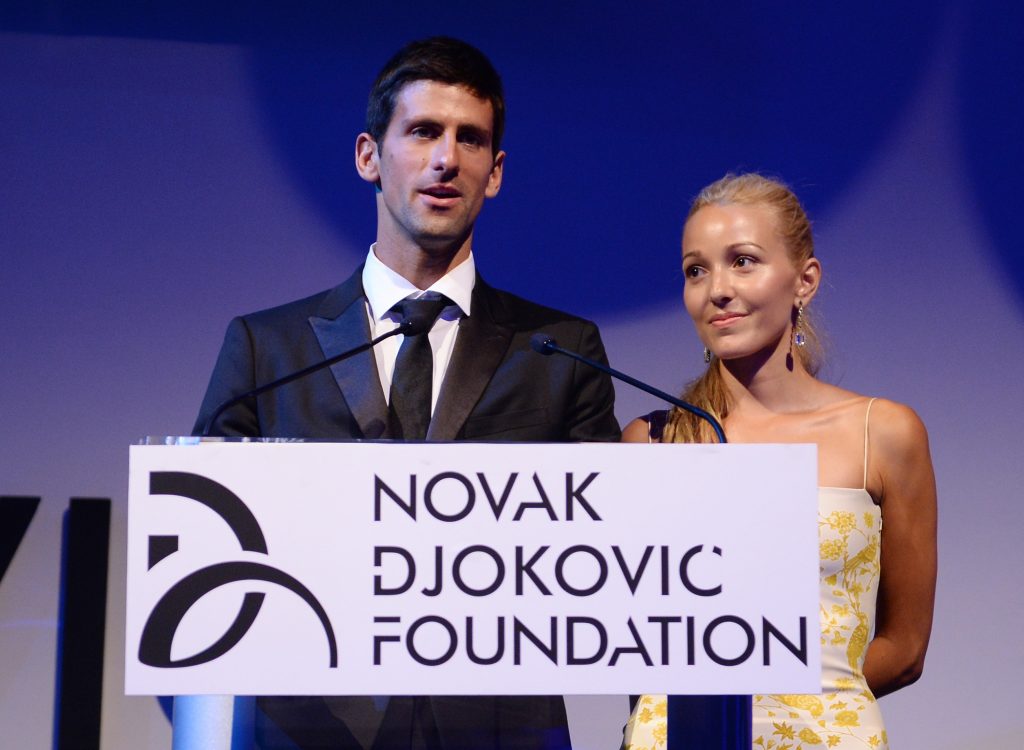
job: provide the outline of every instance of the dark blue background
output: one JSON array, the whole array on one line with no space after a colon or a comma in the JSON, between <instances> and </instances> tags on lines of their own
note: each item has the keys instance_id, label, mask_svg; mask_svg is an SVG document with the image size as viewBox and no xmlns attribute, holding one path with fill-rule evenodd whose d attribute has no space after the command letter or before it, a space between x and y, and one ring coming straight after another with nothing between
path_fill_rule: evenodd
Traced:
<instances>
[{"instance_id":1,"label":"dark blue background","mask_svg":"<svg viewBox=\"0 0 1024 750\"><path fill-rule=\"evenodd\" d=\"M1024 11L1015 3L956 0L866 4L690 2L593 3L225 2L6 0L0 11L0 494L43 495L43 503L0 588L0 726L9 745L45 748L50 740L61 513L71 495L115 498L105 684L104 749L167 746L167 725L154 700L124 698L122 677L126 446L144 435L188 433L229 317L317 292L344 279L375 237L373 191L353 172L352 155L370 83L383 62L406 40L442 33L466 38L489 54L505 79L509 113L502 195L485 206L473 245L479 267L491 283L593 318L600 324L613 364L668 390L677 390L703 366L700 346L680 305L679 236L688 201L700 187L730 170L756 169L779 175L794 185L811 212L826 279L814 306L832 337L827 377L845 387L910 403L928 424L939 485L941 574L932 647L923 681L882 701L892 745L909 750L968 747L1016 750L1024 745L1016 676L1024 672L1024 651L1014 646L1023 612L1019 594L1004 573L1024 568L1019 421L1024 411L1024 268L1019 260ZM625 699L571 706L574 737L583 749L614 746L625 715ZM617 388L617 414L623 422L658 405L632 390Z\"/></svg>"}]
</instances>

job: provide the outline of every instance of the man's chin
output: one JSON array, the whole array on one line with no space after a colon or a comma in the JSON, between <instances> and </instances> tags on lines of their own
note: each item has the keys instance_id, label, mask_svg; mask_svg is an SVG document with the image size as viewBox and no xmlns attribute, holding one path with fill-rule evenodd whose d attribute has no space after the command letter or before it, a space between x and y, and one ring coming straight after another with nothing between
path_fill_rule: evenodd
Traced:
<instances>
[{"instance_id":1,"label":"man's chin","mask_svg":"<svg viewBox=\"0 0 1024 750\"><path fill-rule=\"evenodd\" d=\"M422 232L415 238L418 246L424 251L434 256L452 255L458 252L468 241L472 233L471 229L456 232L449 228L443 229L434 228Z\"/></svg>"}]
</instances>

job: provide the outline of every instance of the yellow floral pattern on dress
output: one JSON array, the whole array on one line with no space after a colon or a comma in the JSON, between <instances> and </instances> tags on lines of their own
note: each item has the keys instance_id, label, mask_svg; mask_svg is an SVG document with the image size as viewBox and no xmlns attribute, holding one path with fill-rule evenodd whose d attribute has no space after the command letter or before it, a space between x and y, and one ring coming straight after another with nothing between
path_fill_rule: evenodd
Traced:
<instances>
[{"instance_id":1,"label":"yellow floral pattern on dress","mask_svg":"<svg viewBox=\"0 0 1024 750\"><path fill-rule=\"evenodd\" d=\"M822 695L754 695L754 747L758 750L809 750L816 748L887 750L888 743L878 706L865 681L862 670L868 644L873 632L877 591L880 570L881 520L880 511L864 490L821 488L819 494L820 608L823 687Z\"/></svg>"},{"instance_id":2,"label":"yellow floral pattern on dress","mask_svg":"<svg viewBox=\"0 0 1024 750\"><path fill-rule=\"evenodd\" d=\"M667 697L663 695L643 695L638 702L626 728L623 747L632 750L667 750Z\"/></svg>"},{"instance_id":3,"label":"yellow floral pattern on dress","mask_svg":"<svg viewBox=\"0 0 1024 750\"><path fill-rule=\"evenodd\" d=\"M875 605L880 570L881 512L864 489L819 488L820 612L823 691L821 695L753 695L753 750L810 750L821 748L888 750L888 741L878 706L863 677L863 662L874 627ZM626 727L623 750L667 750L667 698L662 695L644 695L640 699Z\"/></svg>"}]
</instances>

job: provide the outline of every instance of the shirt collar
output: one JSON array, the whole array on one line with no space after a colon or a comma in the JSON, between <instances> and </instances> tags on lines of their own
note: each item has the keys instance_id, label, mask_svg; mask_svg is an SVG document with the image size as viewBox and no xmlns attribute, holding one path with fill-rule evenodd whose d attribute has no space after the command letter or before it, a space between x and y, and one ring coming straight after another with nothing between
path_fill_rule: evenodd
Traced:
<instances>
[{"instance_id":1,"label":"shirt collar","mask_svg":"<svg viewBox=\"0 0 1024 750\"><path fill-rule=\"evenodd\" d=\"M475 262L471 251L468 258L439 279L426 290L419 290L416 286L380 261L371 245L363 270L362 279L364 291L369 304L371 316L376 320L384 319L395 304L404 298L422 291L437 292L446 296L459 307L464 316L470 316L472 292L476 281Z\"/></svg>"}]
</instances>

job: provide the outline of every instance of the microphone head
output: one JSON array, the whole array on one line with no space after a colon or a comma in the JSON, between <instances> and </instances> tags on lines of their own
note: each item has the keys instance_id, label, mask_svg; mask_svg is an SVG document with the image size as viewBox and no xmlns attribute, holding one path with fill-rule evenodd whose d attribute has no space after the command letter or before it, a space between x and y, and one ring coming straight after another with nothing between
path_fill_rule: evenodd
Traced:
<instances>
[{"instance_id":1,"label":"microphone head","mask_svg":"<svg viewBox=\"0 0 1024 750\"><path fill-rule=\"evenodd\" d=\"M415 299L408 298L396 305L403 317L397 328L406 336L415 336L430 331L445 307L453 303L443 295L425 296Z\"/></svg>"},{"instance_id":2,"label":"microphone head","mask_svg":"<svg viewBox=\"0 0 1024 750\"><path fill-rule=\"evenodd\" d=\"M418 335L424 332L426 328L426 321L420 316L411 315L403 318L396 329L406 336L413 336Z\"/></svg>"},{"instance_id":3,"label":"microphone head","mask_svg":"<svg viewBox=\"0 0 1024 750\"><path fill-rule=\"evenodd\" d=\"M552 337L544 333L535 333L530 340L530 345L533 350L543 355L551 355L555 350L557 343Z\"/></svg>"},{"instance_id":4,"label":"microphone head","mask_svg":"<svg viewBox=\"0 0 1024 750\"><path fill-rule=\"evenodd\" d=\"M411 312L404 316L398 327L405 336L415 336L429 331L432 327L437 317L436 312L421 309Z\"/></svg>"}]
</instances>

